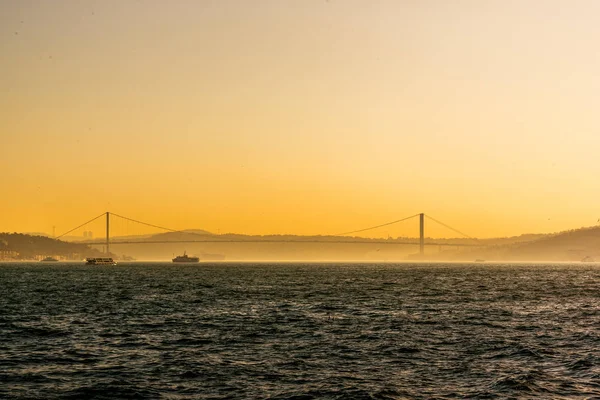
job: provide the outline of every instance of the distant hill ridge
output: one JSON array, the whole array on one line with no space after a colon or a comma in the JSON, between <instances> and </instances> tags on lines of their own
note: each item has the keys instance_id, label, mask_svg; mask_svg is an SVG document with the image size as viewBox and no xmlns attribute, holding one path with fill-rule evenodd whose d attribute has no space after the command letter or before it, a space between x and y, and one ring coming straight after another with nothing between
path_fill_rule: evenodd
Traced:
<instances>
[{"instance_id":1,"label":"distant hill ridge","mask_svg":"<svg viewBox=\"0 0 600 400\"><path fill-rule=\"evenodd\" d=\"M567 261L578 261L587 257L596 259L600 262L600 227L596 226L592 227L588 227L561 232L529 242L514 245L506 255L512 259L539 259L539 255L544 255L544 259L548 260Z\"/></svg>"},{"instance_id":2,"label":"distant hill ridge","mask_svg":"<svg viewBox=\"0 0 600 400\"><path fill-rule=\"evenodd\" d=\"M457 253L449 257L450 259L463 260L484 259L490 261L594 261L600 262L600 226L593 226L537 236L533 240L508 243L501 243L482 249L473 249L462 254ZM432 257L438 259L450 256L446 254Z\"/></svg>"},{"instance_id":3,"label":"distant hill ridge","mask_svg":"<svg viewBox=\"0 0 600 400\"><path fill-rule=\"evenodd\" d=\"M342 259L352 253L353 257L368 253L371 260L381 257L388 260L404 260L408 252L417 257L415 248L403 246L381 247L381 242L418 242L418 238L379 238L369 239L358 237L279 235L252 235L232 234L216 235L203 229L188 229L180 232L169 232L151 235L115 237L111 238L114 242L123 241L177 241L181 240L202 242L203 238L218 238L224 240L224 244L216 243L214 249L207 244L197 250L204 252L223 252L237 255L237 259L244 259L250 256L256 258L264 255L275 259L284 255L290 259L297 257L308 257L318 260L325 255ZM478 239L453 238L431 239L437 243L451 245L444 248L426 247L425 259L436 260L456 260L471 261L477 259L492 261L600 261L600 226L592 226L550 234L529 234L506 238ZM44 255L58 256L75 259L91 256L100 256L102 251L90 247L85 244L53 239L45 236L14 233L0 233L0 251L19 253L18 259L31 259ZM299 244L287 244L281 248L259 244L253 247L225 243L233 239L255 241L282 240L295 241ZM452 248L452 243L473 243L474 241L488 247ZM323 241L308 247L299 243L314 240ZM373 242L372 245L353 245L352 241ZM142 246L139 251L141 259L149 247ZM348 243L343 245L328 242L341 240ZM180 251L182 246L174 247L172 251ZM94 240L100 243L103 238L99 237ZM124 243L122 250L129 249ZM368 246L379 246L372 249Z\"/></svg>"},{"instance_id":4,"label":"distant hill ridge","mask_svg":"<svg viewBox=\"0 0 600 400\"><path fill-rule=\"evenodd\" d=\"M214 234L208 231L200 229L186 229L181 231L175 232L168 232L156 234L149 236L147 240L176 240L182 237L189 237L192 241L191 237L206 236L213 236Z\"/></svg>"},{"instance_id":5,"label":"distant hill ridge","mask_svg":"<svg viewBox=\"0 0 600 400\"><path fill-rule=\"evenodd\" d=\"M11 258L22 260L34 259L46 256L58 256L65 259L76 260L80 260L86 257L99 257L105 254L84 244L73 243L49 238L45 236L14 233L0 233L0 251L13 252L19 253L15 256L11 255Z\"/></svg>"}]
</instances>

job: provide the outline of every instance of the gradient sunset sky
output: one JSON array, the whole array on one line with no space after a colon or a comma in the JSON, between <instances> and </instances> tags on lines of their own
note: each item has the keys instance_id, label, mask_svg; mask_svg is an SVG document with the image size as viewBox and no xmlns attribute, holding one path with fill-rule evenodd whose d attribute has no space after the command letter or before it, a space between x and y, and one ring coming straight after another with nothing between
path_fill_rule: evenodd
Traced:
<instances>
[{"instance_id":1,"label":"gradient sunset sky","mask_svg":"<svg viewBox=\"0 0 600 400\"><path fill-rule=\"evenodd\" d=\"M212 232L330 234L362 228L424 212L473 236L486 237L557 231L596 224L600 216L600 30L598 1L530 0L344 0L219 0L159 1L97 0L0 0L0 165L2 176L0 231L63 232L107 210L174 229L201 228ZM417 220L365 234L375 236L418 236ZM428 225L428 236L455 236L454 232Z\"/></svg>"}]
</instances>

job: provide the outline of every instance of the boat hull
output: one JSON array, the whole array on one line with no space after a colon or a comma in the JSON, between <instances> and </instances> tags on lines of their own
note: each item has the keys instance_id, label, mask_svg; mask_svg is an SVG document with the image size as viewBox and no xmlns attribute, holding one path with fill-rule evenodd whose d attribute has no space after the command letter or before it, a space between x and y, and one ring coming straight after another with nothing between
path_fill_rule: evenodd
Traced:
<instances>
[{"instance_id":1,"label":"boat hull","mask_svg":"<svg viewBox=\"0 0 600 400\"><path fill-rule=\"evenodd\" d=\"M84 265L117 265L117 263L111 258L87 258L86 260L86 264Z\"/></svg>"}]
</instances>

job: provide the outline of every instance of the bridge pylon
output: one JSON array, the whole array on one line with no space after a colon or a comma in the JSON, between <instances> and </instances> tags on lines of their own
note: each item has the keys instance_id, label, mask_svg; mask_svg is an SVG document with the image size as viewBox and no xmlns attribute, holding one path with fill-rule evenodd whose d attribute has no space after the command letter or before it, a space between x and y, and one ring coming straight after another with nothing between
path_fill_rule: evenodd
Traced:
<instances>
[{"instance_id":1,"label":"bridge pylon","mask_svg":"<svg viewBox=\"0 0 600 400\"><path fill-rule=\"evenodd\" d=\"M419 216L420 224L420 239L419 243L420 251L420 255L424 255L425 238L424 235L424 218L425 214L420 212Z\"/></svg>"},{"instance_id":2,"label":"bridge pylon","mask_svg":"<svg viewBox=\"0 0 600 400\"><path fill-rule=\"evenodd\" d=\"M110 239L109 235L110 221L110 212L106 212L106 254L108 255L110 252Z\"/></svg>"}]
</instances>

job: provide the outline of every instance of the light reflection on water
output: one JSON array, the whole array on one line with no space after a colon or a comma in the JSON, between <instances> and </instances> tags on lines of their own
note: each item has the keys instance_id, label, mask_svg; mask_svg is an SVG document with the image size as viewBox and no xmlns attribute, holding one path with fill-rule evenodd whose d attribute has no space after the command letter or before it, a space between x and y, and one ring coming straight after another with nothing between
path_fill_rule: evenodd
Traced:
<instances>
[{"instance_id":1,"label":"light reflection on water","mask_svg":"<svg viewBox=\"0 0 600 400\"><path fill-rule=\"evenodd\" d=\"M0 397L13 398L288 398L391 398L513 397L523 398L600 396L600 268L594 264L519 265L467 264L245 264L222 263L185 266L157 263L94 267L69 264L0 264Z\"/></svg>"}]
</instances>

